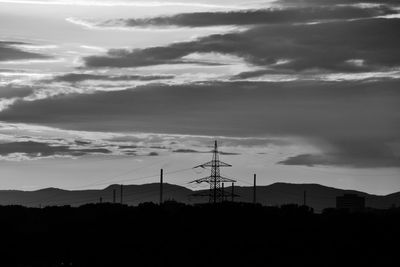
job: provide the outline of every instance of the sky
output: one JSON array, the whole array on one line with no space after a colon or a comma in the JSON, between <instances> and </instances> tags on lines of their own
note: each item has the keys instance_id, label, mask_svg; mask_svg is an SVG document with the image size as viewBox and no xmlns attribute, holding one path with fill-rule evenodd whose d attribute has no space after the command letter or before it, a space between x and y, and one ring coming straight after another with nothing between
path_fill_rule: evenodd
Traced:
<instances>
[{"instance_id":1,"label":"sky","mask_svg":"<svg viewBox=\"0 0 400 267\"><path fill-rule=\"evenodd\" d=\"M55 187L73 190L105 187L112 183L137 184L157 182L160 167L166 171L165 181L194 189L204 189L207 185L196 185L188 182L208 175L209 170L191 168L210 160L213 141L218 139L222 160L234 166L222 170L223 175L238 181L238 185L249 186L256 172L260 186L277 182L312 183L382 195L400 191L400 42L400 2L396 0L266 0L243 1L235 0L160 0L156 1L108 0L0 0L0 189L35 190L48 187Z\"/></svg>"}]
</instances>

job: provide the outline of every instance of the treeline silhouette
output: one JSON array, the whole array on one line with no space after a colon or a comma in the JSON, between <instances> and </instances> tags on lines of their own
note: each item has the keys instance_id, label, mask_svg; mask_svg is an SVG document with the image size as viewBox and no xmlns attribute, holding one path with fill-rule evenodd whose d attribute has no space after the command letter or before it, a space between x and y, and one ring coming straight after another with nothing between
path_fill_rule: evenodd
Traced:
<instances>
[{"instance_id":1,"label":"treeline silhouette","mask_svg":"<svg viewBox=\"0 0 400 267\"><path fill-rule=\"evenodd\" d=\"M398 262L397 256L400 233L400 209L366 211L362 213L351 213L334 209L326 210L321 214L316 214L309 207L294 205L287 205L279 207L268 207L246 203L230 203L190 205L169 201L161 205L150 203L141 204L136 207L109 203L84 205L80 207L60 207L28 208L20 206L0 206L1 255L0 266L41 266L108 266L112 267L143 266L183 266L187 267L208 266L393 266Z\"/></svg>"}]
</instances>

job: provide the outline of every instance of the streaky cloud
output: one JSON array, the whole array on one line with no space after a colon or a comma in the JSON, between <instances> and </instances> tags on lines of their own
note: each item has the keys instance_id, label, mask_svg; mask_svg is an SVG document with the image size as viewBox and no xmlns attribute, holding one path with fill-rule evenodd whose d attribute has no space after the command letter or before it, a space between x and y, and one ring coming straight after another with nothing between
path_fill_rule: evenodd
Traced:
<instances>
[{"instance_id":1,"label":"streaky cloud","mask_svg":"<svg viewBox=\"0 0 400 267\"><path fill-rule=\"evenodd\" d=\"M223 8L238 9L242 7L238 5L230 5L216 4L196 2L190 2L168 1L140 1L106 0L53 0L49 1L41 0L0 0L0 3L25 4L47 5L76 6L92 6L113 7L117 6L126 7L175 7L180 6L187 7L210 8Z\"/></svg>"},{"instance_id":2,"label":"streaky cloud","mask_svg":"<svg viewBox=\"0 0 400 267\"><path fill-rule=\"evenodd\" d=\"M385 5L395 5L399 4L398 0L383 0L379 1L373 0L299 0L279 0L280 5L287 6L293 6L297 7L306 6L308 7L313 6L336 6L338 5L366 7Z\"/></svg>"},{"instance_id":3,"label":"streaky cloud","mask_svg":"<svg viewBox=\"0 0 400 267\"><path fill-rule=\"evenodd\" d=\"M123 49L116 49L110 50L104 55L90 56L84 58L85 65L90 68L102 68L106 67L119 68L152 66L164 64L180 64L185 63L183 57L195 53L216 53L232 55L245 59L249 63L257 66L264 67L283 73L305 71L335 72L345 72L349 73L366 72L398 67L400 63L400 36L392 34L400 27L400 19L374 19L347 21L340 21L329 23L310 25L306 24L296 25L289 24L269 25L261 25L242 32L223 34L215 34L192 41L174 43L170 45L131 50ZM277 64L283 59L287 59L285 64ZM354 64L354 62L363 62L363 64Z\"/></svg>"},{"instance_id":4,"label":"streaky cloud","mask_svg":"<svg viewBox=\"0 0 400 267\"><path fill-rule=\"evenodd\" d=\"M245 25L270 24L307 22L321 20L340 20L366 18L373 17L397 14L396 11L384 6L380 6L371 8L360 8L352 6L345 6L341 7L325 7L274 9L248 10L241 11L219 12L208 12L186 13L170 16L135 19L126 19L108 20L95 25L99 27L119 27L123 26L128 27L144 28L149 27L169 27L173 26L184 27L208 27L217 26L238 25L236 26ZM80 22L87 26L89 22Z\"/></svg>"},{"instance_id":5,"label":"streaky cloud","mask_svg":"<svg viewBox=\"0 0 400 267\"><path fill-rule=\"evenodd\" d=\"M54 77L53 81L62 82L70 82L72 83L85 81L90 80L94 80L115 81L151 81L174 79L174 75L101 75L97 74L77 73L70 73Z\"/></svg>"},{"instance_id":6,"label":"streaky cloud","mask_svg":"<svg viewBox=\"0 0 400 267\"><path fill-rule=\"evenodd\" d=\"M42 54L24 51L24 50L17 47L20 45L27 45L27 43L20 42L16 42L0 41L0 62L11 61L32 60L47 60L53 58L50 56Z\"/></svg>"},{"instance_id":7,"label":"streaky cloud","mask_svg":"<svg viewBox=\"0 0 400 267\"><path fill-rule=\"evenodd\" d=\"M15 153L23 154L29 157L39 157L62 156L81 156L87 154L98 154L96 153L104 154L108 154L112 152L108 150L103 148L84 149L72 148L68 146L54 145L46 144L48 143L29 141L24 141L21 142L0 143L0 156L7 156L11 154L17 154Z\"/></svg>"},{"instance_id":8,"label":"streaky cloud","mask_svg":"<svg viewBox=\"0 0 400 267\"><path fill-rule=\"evenodd\" d=\"M278 163L285 165L293 165L316 166L320 165L325 166L343 166L359 168L375 168L400 167L400 150L398 144L395 146L391 145L389 141L375 139L359 140L361 139L341 140L329 140L323 152L318 154L302 154L290 157Z\"/></svg>"}]
</instances>

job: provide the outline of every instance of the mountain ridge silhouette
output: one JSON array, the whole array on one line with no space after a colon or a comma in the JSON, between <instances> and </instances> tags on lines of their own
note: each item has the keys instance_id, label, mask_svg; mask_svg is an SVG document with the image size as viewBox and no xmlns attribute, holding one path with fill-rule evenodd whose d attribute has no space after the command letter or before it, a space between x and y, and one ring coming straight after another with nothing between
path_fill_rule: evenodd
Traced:
<instances>
[{"instance_id":1,"label":"mountain ridge silhouette","mask_svg":"<svg viewBox=\"0 0 400 267\"><path fill-rule=\"evenodd\" d=\"M395 206L400 206L400 191L386 195L376 195L354 190L339 189L318 184L298 184L278 182L268 185L261 185L256 187L257 195L257 202L265 205L278 206L286 204L297 204L302 205L304 200L304 192L306 192L306 205L314 208L317 212L327 208L335 207L336 197L345 194L357 194L366 198L366 206L378 209L386 209ZM92 189L70 190L62 189L51 187L33 191L11 190L0 190L0 205L19 205L31 207L46 206L55 206L66 205L77 206L90 203L95 203L100 202L100 198L105 202L112 202L114 189L116 194L116 202L120 204L120 185L116 184L112 184L102 189ZM159 200L159 183L148 183L150 184L132 185L123 185L123 204L136 205L145 202L153 202L157 203ZM197 197L191 195L195 193L207 193L208 190L192 190L183 186L174 184L164 183L164 200L173 200L184 203L189 204L203 203L208 201L207 197ZM248 202L252 202L253 198L253 186L235 186L234 193L240 196L234 198L235 201ZM225 187L226 199L231 201L231 187Z\"/></svg>"}]
</instances>

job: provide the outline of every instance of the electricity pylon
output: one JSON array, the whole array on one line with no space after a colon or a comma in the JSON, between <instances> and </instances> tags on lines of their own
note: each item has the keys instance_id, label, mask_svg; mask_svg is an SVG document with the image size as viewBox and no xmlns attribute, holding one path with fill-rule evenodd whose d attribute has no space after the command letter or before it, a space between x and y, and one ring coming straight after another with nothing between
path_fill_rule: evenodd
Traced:
<instances>
[{"instance_id":1,"label":"electricity pylon","mask_svg":"<svg viewBox=\"0 0 400 267\"><path fill-rule=\"evenodd\" d=\"M235 180L223 177L220 174L220 167L231 167L232 165L223 162L219 160L219 153L218 148L217 141L215 141L212 160L203 164L199 165L193 168L204 168L209 167L211 168L211 172L210 176L195 180L192 182L201 183L207 183L211 186L208 194L200 194L203 196L209 196L209 202L217 203L218 202L222 202L225 194L222 190L221 185L223 183L229 182L232 183L236 182Z\"/></svg>"}]
</instances>

